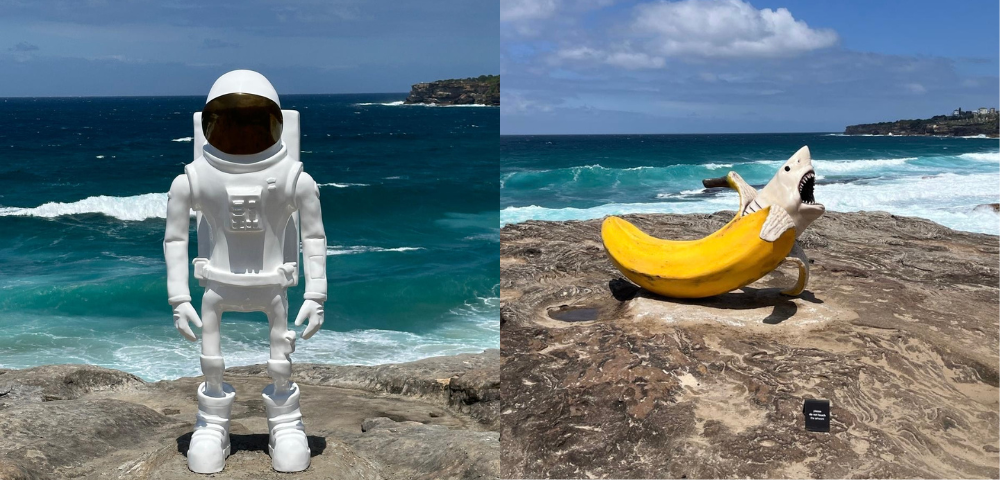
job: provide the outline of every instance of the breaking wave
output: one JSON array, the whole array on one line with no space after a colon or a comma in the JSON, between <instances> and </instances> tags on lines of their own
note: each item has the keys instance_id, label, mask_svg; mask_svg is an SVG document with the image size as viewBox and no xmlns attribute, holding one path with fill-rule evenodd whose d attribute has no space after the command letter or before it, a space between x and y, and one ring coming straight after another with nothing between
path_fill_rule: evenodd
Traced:
<instances>
[{"instance_id":1,"label":"breaking wave","mask_svg":"<svg viewBox=\"0 0 1000 480\"><path fill-rule=\"evenodd\" d=\"M424 250L424 247L403 247L389 248L370 246L328 246L327 251L327 256L344 255L357 254L373 252L406 252L411 251Z\"/></svg>"},{"instance_id":2,"label":"breaking wave","mask_svg":"<svg viewBox=\"0 0 1000 480\"><path fill-rule=\"evenodd\" d=\"M167 193L149 193L139 195L124 197L107 196L103 195L90 197L74 202L49 202L36 207L0 207L0 216L26 216L52 218L67 215L98 213L126 221L140 221L152 218L165 218L167 207Z\"/></svg>"},{"instance_id":3,"label":"breaking wave","mask_svg":"<svg viewBox=\"0 0 1000 480\"><path fill-rule=\"evenodd\" d=\"M965 175L949 173L919 177L881 178L861 183L856 182L821 184L816 187L816 199L829 210L845 212L862 211L885 211L899 215L924 218L954 229L1000 235L1000 220L994 212L974 208L982 204L996 203L1000 198L1000 186L994 173L980 173ZM693 201L670 201L643 203L610 203L584 208L549 208L537 206L507 207L501 211L501 224L509 224L535 220L559 221L596 219L609 215L637 213L710 213L722 210L736 210L739 197L731 190ZM673 200L677 198L661 194L660 199Z\"/></svg>"},{"instance_id":4,"label":"breaking wave","mask_svg":"<svg viewBox=\"0 0 1000 480\"><path fill-rule=\"evenodd\" d=\"M322 187L326 187L326 186L338 188L359 187L364 187L369 186L369 184L355 183L325 183L321 184L317 184L317 186Z\"/></svg>"}]
</instances>

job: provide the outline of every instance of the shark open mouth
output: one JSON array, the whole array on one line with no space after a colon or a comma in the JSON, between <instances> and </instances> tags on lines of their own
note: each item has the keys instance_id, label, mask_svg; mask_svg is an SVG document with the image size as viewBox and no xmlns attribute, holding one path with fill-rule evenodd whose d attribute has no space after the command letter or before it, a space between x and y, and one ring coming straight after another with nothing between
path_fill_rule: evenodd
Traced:
<instances>
[{"instance_id":1,"label":"shark open mouth","mask_svg":"<svg viewBox=\"0 0 1000 480\"><path fill-rule=\"evenodd\" d=\"M802 202L808 204L816 204L814 196L815 178L815 172L811 170L804 174L799 183L798 188Z\"/></svg>"}]
</instances>

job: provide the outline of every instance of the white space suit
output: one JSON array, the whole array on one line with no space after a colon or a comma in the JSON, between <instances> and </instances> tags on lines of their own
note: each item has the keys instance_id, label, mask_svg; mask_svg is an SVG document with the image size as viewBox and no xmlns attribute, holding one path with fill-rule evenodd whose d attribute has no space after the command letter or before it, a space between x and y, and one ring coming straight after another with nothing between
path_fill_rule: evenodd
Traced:
<instances>
[{"instance_id":1,"label":"white space suit","mask_svg":"<svg viewBox=\"0 0 1000 480\"><path fill-rule=\"evenodd\" d=\"M200 474L222 471L230 451L229 432L230 412L236 394L231 385L223 382L224 363L220 347L220 318L223 311L265 311L270 325L270 357L266 369L274 382L262 391L269 431L269 450L274 470L289 472L307 469L311 457L299 407L299 387L290 381L291 369L290 355L295 349L295 332L287 329L288 303L285 289L298 283L300 234L306 288L305 299L294 324L309 323L301 338L308 339L323 324L326 295L326 239L321 216L318 187L299 162L299 128L297 111L281 110L277 93L265 77L250 70L235 70L220 77L211 88L204 110L195 114L195 160L171 183L164 244L169 302L173 308L175 326L186 339L197 341L188 323L202 328L201 367L206 379L197 390L199 409L187 456L189 469ZM196 212L198 255L193 261L195 276L205 288L200 319L193 308L188 283L188 243L191 209Z\"/></svg>"}]
</instances>

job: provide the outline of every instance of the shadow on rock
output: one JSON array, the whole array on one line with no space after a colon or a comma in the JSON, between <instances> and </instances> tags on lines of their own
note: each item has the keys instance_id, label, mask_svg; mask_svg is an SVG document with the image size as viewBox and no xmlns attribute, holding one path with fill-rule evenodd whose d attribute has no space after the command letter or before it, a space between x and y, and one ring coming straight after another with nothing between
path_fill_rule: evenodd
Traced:
<instances>
[{"instance_id":1,"label":"shadow on rock","mask_svg":"<svg viewBox=\"0 0 1000 480\"><path fill-rule=\"evenodd\" d=\"M608 285L613 296L619 301L624 302L638 297L677 304L686 305L693 305L730 310L751 310L769 307L773 307L773 311L761 321L765 324L776 325L794 316L798 310L798 306L792 300L796 298L815 304L825 303L811 291L806 290L796 297L791 297L781 294L782 288L762 288L742 287L738 293L736 291L710 297L697 299L681 299L662 296L644 289L622 278L617 278L610 281Z\"/></svg>"},{"instance_id":2,"label":"shadow on rock","mask_svg":"<svg viewBox=\"0 0 1000 480\"><path fill-rule=\"evenodd\" d=\"M268 452L268 434L230 434L231 450L231 455L241 451L255 451ZM309 434L307 438L312 458L321 455L326 448L327 444L326 438ZM187 432L176 439L177 447L177 451L186 456L190 443L192 432Z\"/></svg>"},{"instance_id":3,"label":"shadow on rock","mask_svg":"<svg viewBox=\"0 0 1000 480\"><path fill-rule=\"evenodd\" d=\"M619 301L628 301L635 297L642 288L622 278L616 278L611 280L610 280L608 285L611 292L615 299Z\"/></svg>"}]
</instances>

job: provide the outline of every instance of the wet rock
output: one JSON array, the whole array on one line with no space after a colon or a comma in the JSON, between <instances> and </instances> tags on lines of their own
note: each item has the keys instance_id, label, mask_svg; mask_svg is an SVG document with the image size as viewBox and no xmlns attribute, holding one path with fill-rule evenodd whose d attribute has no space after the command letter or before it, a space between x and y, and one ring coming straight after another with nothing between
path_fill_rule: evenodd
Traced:
<instances>
[{"instance_id":1,"label":"wet rock","mask_svg":"<svg viewBox=\"0 0 1000 480\"><path fill-rule=\"evenodd\" d=\"M973 210L980 211L991 211L996 213L1000 213L1000 203L992 203L990 204L981 204L976 206Z\"/></svg>"},{"instance_id":2,"label":"wet rock","mask_svg":"<svg viewBox=\"0 0 1000 480\"><path fill-rule=\"evenodd\" d=\"M998 237L954 231L928 221L880 212L844 213L829 212L800 237L813 264L809 289L794 300L778 293L796 280L796 269L784 266L746 288L704 300L665 300L630 284L613 266L601 249L600 220L577 222L529 222L503 227L501 249L501 391L504 401L500 415L502 477L724 478L842 477L998 477L997 447L1000 391L998 384ZM694 240L717 230L732 217L730 211L708 215L635 215L626 217L653 236ZM806 432L801 405L806 397L831 400L831 432ZM599 313L594 321L559 321L550 312L575 308L595 309Z\"/></svg>"}]
</instances>

